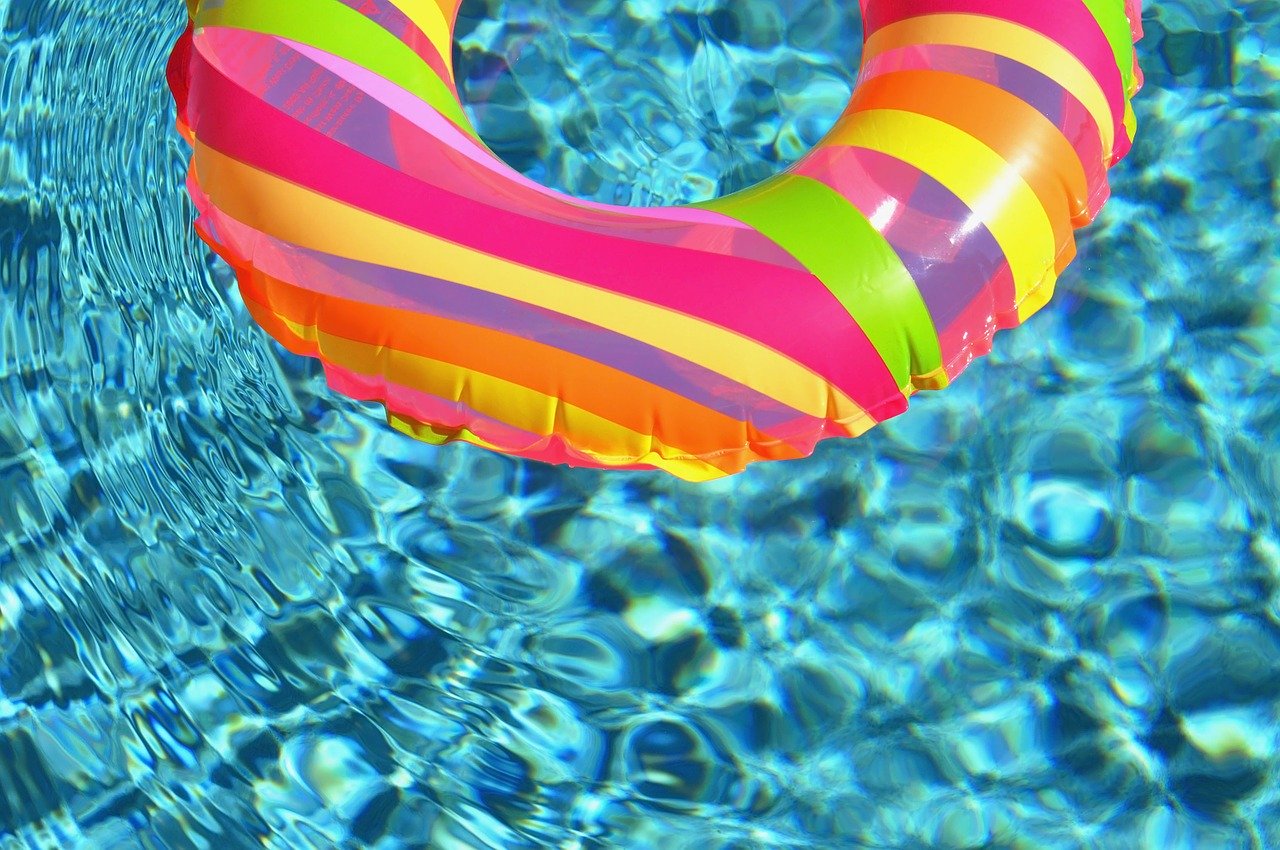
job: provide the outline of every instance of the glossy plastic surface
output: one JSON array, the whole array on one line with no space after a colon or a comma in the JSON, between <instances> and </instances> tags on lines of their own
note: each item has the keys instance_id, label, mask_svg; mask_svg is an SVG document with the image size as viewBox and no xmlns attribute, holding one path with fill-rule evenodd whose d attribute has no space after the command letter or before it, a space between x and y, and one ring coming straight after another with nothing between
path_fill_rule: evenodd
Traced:
<instances>
[{"instance_id":1,"label":"glossy plastic surface","mask_svg":"<svg viewBox=\"0 0 1280 850\"><path fill-rule=\"evenodd\" d=\"M790 170L745 191L689 207L623 209L568 197L521 177L484 147L460 108L450 66L454 0L228 0L200 5L191 0L193 20L169 62L180 127L195 147L188 187L200 211L198 232L235 268L245 300L262 326L293 352L321 358L336 390L385 403L392 425L433 443L456 439L549 462L625 468L659 468L688 479L718 478L759 459L801 458L826 436L853 436L904 410L914 390L942 388L989 348L994 331L1019 324L1049 300L1057 275L1076 253L1072 230L1088 223L1107 197L1107 169L1128 151L1135 128L1129 101L1141 82L1131 45L1140 35L1137 3L1120 0L863 0L866 41L858 84L843 117L816 148Z\"/></svg>"}]
</instances>

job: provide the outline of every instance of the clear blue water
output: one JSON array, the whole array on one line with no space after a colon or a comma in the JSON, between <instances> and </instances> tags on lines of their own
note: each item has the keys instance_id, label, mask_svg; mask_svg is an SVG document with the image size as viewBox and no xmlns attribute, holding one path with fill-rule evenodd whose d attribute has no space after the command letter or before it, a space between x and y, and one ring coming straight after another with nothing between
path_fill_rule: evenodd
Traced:
<instances>
[{"instance_id":1,"label":"clear blue water","mask_svg":"<svg viewBox=\"0 0 1280 850\"><path fill-rule=\"evenodd\" d=\"M909 413L856 441L828 442L808 461L759 465L725 482L694 486L657 474L601 474L517 462L465 446L432 449L385 428L379 410L329 393L316 363L286 354L252 325L227 271L194 237L182 181L188 149L174 132L162 64L184 16L178 0L0 0L0 849L16 848L806 848L1280 848L1280 221L1280 3L1170 0L1148 4L1140 143L1114 174L1115 197L1083 242L1054 302L945 392L916 399ZM804 151L844 103L858 21L832 1L493 2L506 24L470 4L459 41L460 68L477 122L494 147L538 178L587 195L642 204L704 196L751 182Z\"/></svg>"}]
</instances>

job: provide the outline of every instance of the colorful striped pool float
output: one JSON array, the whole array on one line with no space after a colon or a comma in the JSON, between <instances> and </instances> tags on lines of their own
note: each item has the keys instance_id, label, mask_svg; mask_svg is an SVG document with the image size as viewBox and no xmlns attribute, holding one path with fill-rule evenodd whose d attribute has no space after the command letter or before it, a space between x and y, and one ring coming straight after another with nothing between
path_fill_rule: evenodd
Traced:
<instances>
[{"instance_id":1,"label":"colorful striped pool float","mask_svg":"<svg viewBox=\"0 0 1280 850\"><path fill-rule=\"evenodd\" d=\"M195 149L188 185L199 211L196 230L235 270L244 299L256 320L290 351L322 359L331 386L356 398L382 401L393 426L432 443L459 440L537 460L600 467L664 470L693 481L734 473L754 460L800 458L827 436L855 436L905 409L915 390L943 388L990 345L995 330L1020 324L1049 299L1057 276L1075 254L1073 229L1089 223L1108 195L1107 169L1128 151L1135 131L1130 99L1141 83L1132 43L1140 36L1139 0L863 0L866 41L857 85L846 111L818 146L789 170L742 192L683 208L624 208L579 200L538 185L508 167L483 145L460 106L451 66L452 29L460 0L188 0L191 24L176 45L168 67L181 130Z\"/></svg>"}]
</instances>

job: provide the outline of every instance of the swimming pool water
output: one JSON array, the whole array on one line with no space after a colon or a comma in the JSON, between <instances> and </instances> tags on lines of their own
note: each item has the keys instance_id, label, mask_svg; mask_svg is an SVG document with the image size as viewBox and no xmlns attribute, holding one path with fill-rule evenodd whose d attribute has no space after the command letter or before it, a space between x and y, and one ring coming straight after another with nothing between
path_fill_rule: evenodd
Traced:
<instances>
[{"instance_id":1,"label":"swimming pool water","mask_svg":"<svg viewBox=\"0 0 1280 850\"><path fill-rule=\"evenodd\" d=\"M750 186L798 159L826 133L848 103L861 50L862 28L857 3L804 0L738 3L679 0L552 2L548 0L468 0L461 8L456 32L455 65L462 95L474 124L493 150L527 175L572 194L608 203L651 206L704 200Z\"/></svg>"},{"instance_id":2,"label":"swimming pool water","mask_svg":"<svg viewBox=\"0 0 1280 850\"><path fill-rule=\"evenodd\" d=\"M1280 848L1280 271L1277 267L1280 146L1280 3L1165 0L1146 4L1139 143L1113 175L1115 197L1082 240L1053 302L944 392L914 398L911 411L858 440L826 442L810 460L758 465L726 481L692 486L659 474L572 471L510 460L468 446L428 447L384 427L379 409L328 392L317 363L286 354L252 325L226 268L195 238L182 181L189 149L176 134L162 67L185 14L178 0L0 0L0 849L19 848L983 848ZM711 195L750 183L803 153L844 105L858 18L836 1L469 1L455 54L473 117L495 150L542 181L605 200L652 204Z\"/></svg>"}]
</instances>

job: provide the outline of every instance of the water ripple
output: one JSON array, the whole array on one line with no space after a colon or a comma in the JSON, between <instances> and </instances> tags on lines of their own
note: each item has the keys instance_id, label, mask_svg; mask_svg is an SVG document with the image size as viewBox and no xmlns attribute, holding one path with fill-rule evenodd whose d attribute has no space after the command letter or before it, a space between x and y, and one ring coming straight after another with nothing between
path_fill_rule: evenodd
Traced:
<instances>
[{"instance_id":1,"label":"water ripple","mask_svg":"<svg viewBox=\"0 0 1280 850\"><path fill-rule=\"evenodd\" d=\"M1054 303L959 382L866 438L823 445L812 460L754 468L732 480L694 487L659 475L564 471L459 446L426 447L384 427L378 409L330 394L316 362L287 355L253 326L227 269L195 239L183 184L188 148L176 134L162 67L183 20L180 2L0 1L0 844L0 848L610 847L715 850L794 847L1259 848L1280 846L1276 728L1280 727L1280 278L1276 274L1279 20L1272 0L1218 6L1197 0L1149 3L1139 146L1116 174L1116 198L1086 235ZM601 199L648 203L704 196L752 181L800 155L844 104L857 23L847 4L814 0L767 4L680 0L476 3L465 8L457 65L479 127L496 149L536 178Z\"/></svg>"}]
</instances>

